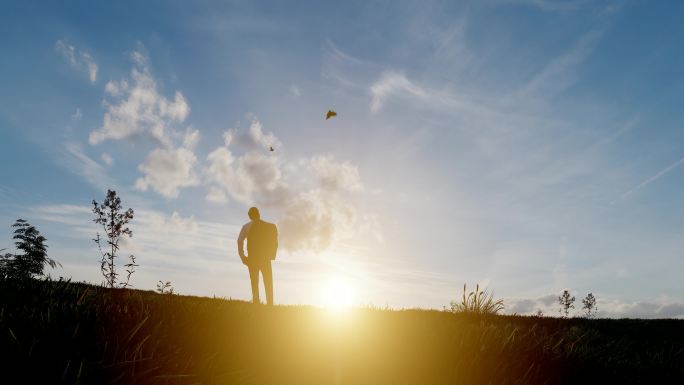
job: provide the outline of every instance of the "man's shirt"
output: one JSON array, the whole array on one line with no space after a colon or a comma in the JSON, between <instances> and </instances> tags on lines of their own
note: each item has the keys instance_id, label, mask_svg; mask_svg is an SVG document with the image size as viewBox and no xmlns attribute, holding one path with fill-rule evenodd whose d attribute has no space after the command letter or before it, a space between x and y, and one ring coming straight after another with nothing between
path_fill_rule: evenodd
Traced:
<instances>
[{"instance_id":1,"label":"man's shirt","mask_svg":"<svg viewBox=\"0 0 684 385\"><path fill-rule=\"evenodd\" d=\"M245 258L244 241L247 240L247 257L257 258L259 259L263 258L274 259L278 248L278 234L276 225L259 219L251 221L243 226L238 237L238 251L241 258Z\"/></svg>"}]
</instances>

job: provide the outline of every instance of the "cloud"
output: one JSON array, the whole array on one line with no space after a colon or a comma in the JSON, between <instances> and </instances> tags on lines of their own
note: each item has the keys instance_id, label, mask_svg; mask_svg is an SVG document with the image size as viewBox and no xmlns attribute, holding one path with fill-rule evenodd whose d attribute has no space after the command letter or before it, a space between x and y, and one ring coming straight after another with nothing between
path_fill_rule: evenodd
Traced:
<instances>
[{"instance_id":1,"label":"cloud","mask_svg":"<svg viewBox=\"0 0 684 385\"><path fill-rule=\"evenodd\" d=\"M156 83L150 71L149 59L144 52L144 47L140 46L129 55L133 65L129 79L107 82L105 89L106 98L104 103L106 110L101 128L91 132L89 138L90 145L96 145L108 140L119 140L141 136L151 138L159 146L149 153L138 169L143 174L135 181L135 188L144 191L151 189L168 198L177 198L180 188L198 185L201 181L195 170L197 159L193 151L200 138L200 131L188 126L183 132L175 127L185 121L191 110L181 91L176 91L172 99L168 99L159 93ZM111 157L103 155L103 161L108 164Z\"/></svg>"},{"instance_id":2,"label":"cloud","mask_svg":"<svg viewBox=\"0 0 684 385\"><path fill-rule=\"evenodd\" d=\"M209 187L208 192L206 196L207 201L211 202L212 203L225 203L229 200L228 199L226 195L220 188L215 187L211 186L213 187Z\"/></svg>"},{"instance_id":3,"label":"cloud","mask_svg":"<svg viewBox=\"0 0 684 385\"><path fill-rule=\"evenodd\" d=\"M561 92L566 89L575 82L578 76L578 68L586 59L591 53L602 35L602 32L598 30L592 30L580 37L570 49L563 54L550 61L542 70L537 73L517 92L512 95L512 98L519 100L524 100L528 98L540 99L544 99Z\"/></svg>"},{"instance_id":4,"label":"cloud","mask_svg":"<svg viewBox=\"0 0 684 385\"><path fill-rule=\"evenodd\" d=\"M83 177L92 185L100 189L107 188L116 188L117 185L115 181L107 175L105 168L98 162L87 155L80 144L73 142L64 142L64 155L63 159L66 163L67 169Z\"/></svg>"},{"instance_id":5,"label":"cloud","mask_svg":"<svg viewBox=\"0 0 684 385\"><path fill-rule=\"evenodd\" d=\"M140 190L145 191L150 187L162 195L168 198L176 198L179 193L179 188L193 186L199 184L199 179L194 170L197 159L193 152L186 148L182 148L159 148L152 151L145 160L138 168L144 175L144 176L136 180L135 187Z\"/></svg>"},{"instance_id":6,"label":"cloud","mask_svg":"<svg viewBox=\"0 0 684 385\"><path fill-rule=\"evenodd\" d=\"M105 92L110 98L104 102L106 109L102 126L90 134L89 139L90 144L95 145L109 139L118 140L140 135L150 137L163 146L171 146L171 138L174 134L173 126L185 121L190 112L190 108L184 96L180 91L176 91L172 99L168 99L158 92L156 83L151 74L147 58L144 54L135 50L130 56L134 64L130 74L131 80L109 81L105 87Z\"/></svg>"},{"instance_id":7,"label":"cloud","mask_svg":"<svg viewBox=\"0 0 684 385\"><path fill-rule=\"evenodd\" d=\"M660 301L638 301L634 302L615 300L599 302L598 306L601 313L614 318L684 318L684 302L677 300L669 300L665 299Z\"/></svg>"},{"instance_id":8,"label":"cloud","mask_svg":"<svg viewBox=\"0 0 684 385\"><path fill-rule=\"evenodd\" d=\"M684 163L684 158L682 158L669 165L652 176L643 181L638 185L632 189L624 193L621 197L623 199L627 197L633 193L645 187L654 182L668 173L677 167Z\"/></svg>"},{"instance_id":9,"label":"cloud","mask_svg":"<svg viewBox=\"0 0 684 385\"><path fill-rule=\"evenodd\" d=\"M101 155L101 159L107 166L111 166L112 165L114 161L112 157L108 154L106 153L102 153Z\"/></svg>"},{"instance_id":10,"label":"cloud","mask_svg":"<svg viewBox=\"0 0 684 385\"><path fill-rule=\"evenodd\" d=\"M307 162L319 180L322 188L331 191L348 191L353 192L358 191L362 191L363 187L357 167L347 161L343 162L336 161L333 156L329 155L325 156L320 155L316 155Z\"/></svg>"},{"instance_id":11,"label":"cloud","mask_svg":"<svg viewBox=\"0 0 684 385\"><path fill-rule=\"evenodd\" d=\"M530 6L534 7L542 11L560 12L573 11L577 10L584 5L590 3L585 0L556 1L552 0L499 0L496 2L503 4Z\"/></svg>"},{"instance_id":12,"label":"cloud","mask_svg":"<svg viewBox=\"0 0 684 385\"><path fill-rule=\"evenodd\" d=\"M77 108L75 112L71 115L71 119L74 121L80 121L82 118L82 114L80 108Z\"/></svg>"},{"instance_id":13,"label":"cloud","mask_svg":"<svg viewBox=\"0 0 684 385\"><path fill-rule=\"evenodd\" d=\"M234 250L234 241L230 239L232 233L236 238L240 228L228 224L196 220L193 216L185 216L174 210L170 215L162 212L134 207L135 211L133 219L129 225L133 232L133 237L125 239L121 244L120 256L124 257L133 253L143 268L139 269L133 277L135 287L153 289L158 279L170 280L180 288L189 288L196 294L209 295L218 291L225 292L225 278L233 274L245 277L243 267L236 256L231 260L226 258L226 250ZM65 272L72 274L76 272L78 278L96 282L102 279L98 267L96 247L91 240L97 231L103 231L93 221L92 205L44 205L30 208L32 218L44 222L49 231L55 237L69 238L84 246L75 250L61 248L58 243L51 248L53 255L64 264ZM232 292L238 292L242 285L233 285ZM119 269L125 263L123 259L118 264ZM214 273L218 271L222 276Z\"/></svg>"},{"instance_id":14,"label":"cloud","mask_svg":"<svg viewBox=\"0 0 684 385\"><path fill-rule=\"evenodd\" d=\"M73 46L59 39L55 44L55 50L63 56L73 68L86 71L90 82L92 84L96 83L97 77L98 67L93 58L90 54L79 50Z\"/></svg>"},{"instance_id":15,"label":"cloud","mask_svg":"<svg viewBox=\"0 0 684 385\"><path fill-rule=\"evenodd\" d=\"M402 72L394 71L383 71L375 82L370 86L371 100L370 108L372 113L378 112L387 104L391 102L409 102L411 106L434 111L445 112L453 114L461 114L466 113L475 116L490 117L502 114L482 104L476 103L467 98L447 90L435 89L424 86L412 81Z\"/></svg>"},{"instance_id":16,"label":"cloud","mask_svg":"<svg viewBox=\"0 0 684 385\"><path fill-rule=\"evenodd\" d=\"M256 150L260 150L267 149L271 146L277 148L281 146L281 142L275 136L272 132L264 133L263 128L259 120L254 117L252 117L249 129L246 132L237 128L235 129L231 129L224 133L224 142L226 146L235 145L238 149L247 151Z\"/></svg>"},{"instance_id":17,"label":"cloud","mask_svg":"<svg viewBox=\"0 0 684 385\"><path fill-rule=\"evenodd\" d=\"M615 318L684 318L684 302L676 300L646 301L632 301L621 299L612 299L606 300L597 295L597 313L598 317ZM540 309L546 316L554 316L559 315L559 306L557 301L558 295L550 294L541 297L533 298L522 298L506 299L506 312L510 314L516 313L522 315L533 315ZM575 304L575 309L571 309L571 316L582 316L583 314L581 298L577 297Z\"/></svg>"},{"instance_id":18,"label":"cloud","mask_svg":"<svg viewBox=\"0 0 684 385\"><path fill-rule=\"evenodd\" d=\"M277 155L267 151L264 147L274 143L280 147L280 142L272 132L265 133L259 121L254 117L246 133L235 128L224 133L224 145L215 149L207 157L207 165L203 172L209 190L206 199L212 202L225 202L230 198L246 205L255 205L268 207L280 213L278 222L282 247L291 251L302 250L319 251L329 247L336 238L349 236L362 227L361 222L366 219L361 216L350 195L364 190L357 167L347 161L341 162L331 155L316 155L291 161L283 161Z\"/></svg>"},{"instance_id":19,"label":"cloud","mask_svg":"<svg viewBox=\"0 0 684 385\"><path fill-rule=\"evenodd\" d=\"M255 201L265 202L271 200L280 193L283 187L281 181L282 173L275 157L252 151L235 158L228 147L219 147L207 156L208 165L204 171L210 183L215 185L213 195L217 197L216 189L221 189L236 200L244 204L250 204Z\"/></svg>"},{"instance_id":20,"label":"cloud","mask_svg":"<svg viewBox=\"0 0 684 385\"><path fill-rule=\"evenodd\" d=\"M423 100L429 99L428 92L421 87L416 85L407 79L405 75L399 72L391 71L386 71L381 74L379 79L369 88L372 95L371 106L371 112L377 112L387 100L397 95L405 94Z\"/></svg>"},{"instance_id":21,"label":"cloud","mask_svg":"<svg viewBox=\"0 0 684 385\"><path fill-rule=\"evenodd\" d=\"M292 95L297 97L301 96L301 93L299 88L294 84L292 84L289 90Z\"/></svg>"}]
</instances>

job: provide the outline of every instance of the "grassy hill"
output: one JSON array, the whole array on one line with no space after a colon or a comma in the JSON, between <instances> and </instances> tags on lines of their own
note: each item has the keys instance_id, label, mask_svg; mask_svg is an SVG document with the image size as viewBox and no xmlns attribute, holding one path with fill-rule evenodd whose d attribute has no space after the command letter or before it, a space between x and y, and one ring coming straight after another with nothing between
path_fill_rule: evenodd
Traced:
<instances>
[{"instance_id":1,"label":"grassy hill","mask_svg":"<svg viewBox=\"0 0 684 385\"><path fill-rule=\"evenodd\" d=\"M189 384L194 383L307 384L364 383L373 384L484 383L505 384L628 383L684 383L684 320L597 320L504 316L482 316L418 310L401 311L358 309L342 315L310 307L294 306L257 306L241 301L158 294L149 291L110 289L79 283L34 281L22 282L0 281L0 348L3 353L1 383L46 383Z\"/></svg>"}]
</instances>

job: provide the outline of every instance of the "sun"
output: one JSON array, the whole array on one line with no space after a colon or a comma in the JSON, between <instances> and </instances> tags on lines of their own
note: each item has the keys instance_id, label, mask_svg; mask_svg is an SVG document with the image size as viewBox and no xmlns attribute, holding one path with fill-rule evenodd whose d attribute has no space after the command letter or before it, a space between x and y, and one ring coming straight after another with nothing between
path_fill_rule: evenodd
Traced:
<instances>
[{"instance_id":1,"label":"sun","mask_svg":"<svg viewBox=\"0 0 684 385\"><path fill-rule=\"evenodd\" d=\"M341 312L345 311L355 304L356 296L356 291L354 285L346 279L340 278L332 278L325 283L321 293L323 306L328 309L335 312Z\"/></svg>"}]
</instances>

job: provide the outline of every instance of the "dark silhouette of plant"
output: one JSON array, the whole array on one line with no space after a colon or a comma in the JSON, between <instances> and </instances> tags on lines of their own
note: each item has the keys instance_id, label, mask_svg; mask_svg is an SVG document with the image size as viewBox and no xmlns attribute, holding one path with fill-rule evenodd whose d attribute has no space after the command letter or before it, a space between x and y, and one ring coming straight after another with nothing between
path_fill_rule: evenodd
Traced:
<instances>
[{"instance_id":1,"label":"dark silhouette of plant","mask_svg":"<svg viewBox=\"0 0 684 385\"><path fill-rule=\"evenodd\" d=\"M14 233L15 247L24 253L14 255L9 253L4 254L0 258L0 275L6 278L17 278L24 279L44 275L43 271L46 264L53 268L60 264L47 256L47 251L46 238L40 234L38 230L24 219L20 218L11 226L15 228Z\"/></svg>"},{"instance_id":2,"label":"dark silhouette of plant","mask_svg":"<svg viewBox=\"0 0 684 385\"><path fill-rule=\"evenodd\" d=\"M540 309L539 308L535 314L536 317L543 317L544 315L543 311Z\"/></svg>"},{"instance_id":3,"label":"dark silhouette of plant","mask_svg":"<svg viewBox=\"0 0 684 385\"><path fill-rule=\"evenodd\" d=\"M582 300L583 306L582 308L585 312L585 316L588 318L593 318L598 310L598 308L596 304L596 299L592 293L590 293Z\"/></svg>"},{"instance_id":4,"label":"dark silhouette of plant","mask_svg":"<svg viewBox=\"0 0 684 385\"><path fill-rule=\"evenodd\" d=\"M172 295L174 291L174 289L170 281L164 282L160 280L158 282L156 291L161 294L167 294Z\"/></svg>"},{"instance_id":5,"label":"dark silhouette of plant","mask_svg":"<svg viewBox=\"0 0 684 385\"><path fill-rule=\"evenodd\" d=\"M124 211L122 210L121 199L117 196L115 191L108 189L104 202L100 205L93 199L93 212L96 216L94 222L102 225L107 238L105 247L106 251L104 251L102 245L104 240L100 236L99 231L93 240L97 245L101 255L101 271L105 279L105 284L112 289L117 283L117 278L119 274L116 270L115 262L121 238L125 236L132 237L132 231L126 226L134 216L134 211L130 208ZM130 277L134 273L137 266L134 255L129 255L130 262L125 265L127 274L126 281L119 284L119 286L125 288L129 286Z\"/></svg>"},{"instance_id":6,"label":"dark silhouette of plant","mask_svg":"<svg viewBox=\"0 0 684 385\"><path fill-rule=\"evenodd\" d=\"M4 279L9 277L10 275L11 264L13 259L13 254L9 253L2 254L2 252L7 249L0 249L0 279Z\"/></svg>"},{"instance_id":7,"label":"dark silhouette of plant","mask_svg":"<svg viewBox=\"0 0 684 385\"><path fill-rule=\"evenodd\" d=\"M558 297L558 301L560 305L559 313L563 314L567 318L569 314L569 309L574 308L575 297L571 295L568 290L564 290L562 294Z\"/></svg>"},{"instance_id":8,"label":"dark silhouette of plant","mask_svg":"<svg viewBox=\"0 0 684 385\"><path fill-rule=\"evenodd\" d=\"M479 290L479 284L476 285L476 290L469 293L467 293L466 283L464 285L462 298L460 302L450 302L450 309L452 313L467 313L490 314L495 314L504 309L503 299L495 300L493 298L493 293L489 293L487 289L483 290Z\"/></svg>"}]
</instances>

